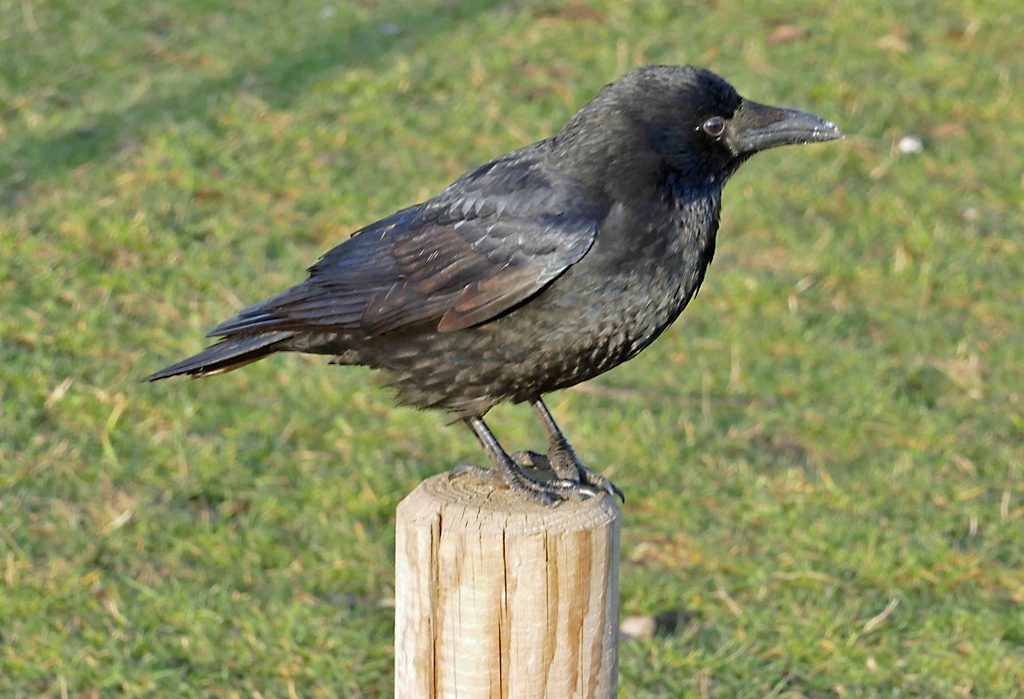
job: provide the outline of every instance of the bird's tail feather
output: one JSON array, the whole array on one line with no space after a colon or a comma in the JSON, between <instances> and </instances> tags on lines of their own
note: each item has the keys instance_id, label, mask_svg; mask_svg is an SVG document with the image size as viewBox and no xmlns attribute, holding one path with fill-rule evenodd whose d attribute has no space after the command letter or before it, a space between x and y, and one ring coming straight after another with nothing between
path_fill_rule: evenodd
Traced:
<instances>
[{"instance_id":1,"label":"bird's tail feather","mask_svg":"<svg viewBox=\"0 0 1024 699\"><path fill-rule=\"evenodd\" d=\"M184 374L192 375L196 377L214 375L228 372L281 350L280 344L294 336L296 333L282 331L243 336L230 337L214 345L191 357L146 377L141 381L150 382Z\"/></svg>"}]
</instances>

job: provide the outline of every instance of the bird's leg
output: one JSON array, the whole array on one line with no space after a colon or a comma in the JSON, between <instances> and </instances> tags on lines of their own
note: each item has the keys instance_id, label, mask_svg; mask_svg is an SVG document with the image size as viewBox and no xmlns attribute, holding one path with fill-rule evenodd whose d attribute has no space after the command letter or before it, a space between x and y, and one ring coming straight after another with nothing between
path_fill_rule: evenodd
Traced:
<instances>
[{"instance_id":1,"label":"bird's leg","mask_svg":"<svg viewBox=\"0 0 1024 699\"><path fill-rule=\"evenodd\" d=\"M535 479L526 473L523 468L509 457L481 417L474 416L464 420L474 433L493 463L494 469L483 469L473 466L461 465L451 471L452 477L469 472L488 480L495 480L495 476L499 477L501 482L519 495L530 501L549 506L561 500L580 500L598 495L597 491L576 481Z\"/></svg>"},{"instance_id":2,"label":"bird's leg","mask_svg":"<svg viewBox=\"0 0 1024 699\"><path fill-rule=\"evenodd\" d=\"M546 460L550 468L559 478L569 481L575 481L619 497L624 502L624 493L604 476L589 469L578 460L573 449L555 421L551 413L540 397L532 400L531 404L539 418L549 439L550 447ZM539 455L528 453L532 466Z\"/></svg>"}]
</instances>

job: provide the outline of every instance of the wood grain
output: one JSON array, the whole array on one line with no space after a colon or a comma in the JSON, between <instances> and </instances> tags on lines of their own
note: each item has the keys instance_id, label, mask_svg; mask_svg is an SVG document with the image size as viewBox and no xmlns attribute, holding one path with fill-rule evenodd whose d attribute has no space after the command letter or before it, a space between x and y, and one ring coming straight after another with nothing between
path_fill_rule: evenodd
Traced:
<instances>
[{"instance_id":1,"label":"wood grain","mask_svg":"<svg viewBox=\"0 0 1024 699\"><path fill-rule=\"evenodd\" d=\"M618 584L620 510L610 497L562 503L553 508L539 506L471 477L450 478L446 473L426 480L397 507L396 573L396 699L484 698L493 699L609 699L617 696L619 591Z\"/></svg>"}]
</instances>

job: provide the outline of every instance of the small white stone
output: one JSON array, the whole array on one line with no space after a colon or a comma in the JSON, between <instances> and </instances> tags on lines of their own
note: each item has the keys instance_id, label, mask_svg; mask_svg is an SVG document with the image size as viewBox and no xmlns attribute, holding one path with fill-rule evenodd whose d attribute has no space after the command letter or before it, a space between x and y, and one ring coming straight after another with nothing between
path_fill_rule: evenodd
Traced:
<instances>
[{"instance_id":1,"label":"small white stone","mask_svg":"<svg viewBox=\"0 0 1024 699\"><path fill-rule=\"evenodd\" d=\"M898 144L899 152L907 154L917 154L923 152L924 145L922 139L918 136L912 136L914 135L902 137Z\"/></svg>"},{"instance_id":2,"label":"small white stone","mask_svg":"<svg viewBox=\"0 0 1024 699\"><path fill-rule=\"evenodd\" d=\"M632 616L622 619L620 625L620 636L622 640L646 640L654 637L657 630L657 622L653 617L647 616Z\"/></svg>"},{"instance_id":3,"label":"small white stone","mask_svg":"<svg viewBox=\"0 0 1024 699\"><path fill-rule=\"evenodd\" d=\"M327 5L322 8L319 13L319 18L323 20L329 19L333 17L337 14L337 8L332 5Z\"/></svg>"}]
</instances>

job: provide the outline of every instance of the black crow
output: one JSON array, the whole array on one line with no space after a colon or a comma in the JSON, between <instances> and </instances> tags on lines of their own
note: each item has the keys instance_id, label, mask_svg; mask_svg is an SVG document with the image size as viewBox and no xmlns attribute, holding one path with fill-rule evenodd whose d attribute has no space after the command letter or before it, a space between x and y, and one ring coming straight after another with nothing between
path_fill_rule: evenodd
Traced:
<instances>
[{"instance_id":1,"label":"black crow","mask_svg":"<svg viewBox=\"0 0 1024 699\"><path fill-rule=\"evenodd\" d=\"M653 342L680 314L700 286L714 253L723 185L752 154L771 147L831 140L844 136L832 122L804 112L767 106L741 98L729 83L709 71L694 67L648 66L605 86L557 135L502 156L463 175L437 196L369 225L327 253L309 269L308 280L244 310L209 333L222 340L198 354L146 378L151 381L182 374L206 376L227 372L276 352L289 351L334 355L332 362L384 369L402 404L446 410L467 422L488 454L495 469L459 467L452 473L473 471L498 480L529 499L546 504L619 491L606 478L582 466L542 400L542 395L592 378L631 358ZM545 456L526 451L509 457L482 419L489 409L500 401L531 402L551 440Z\"/></svg>"}]
</instances>

